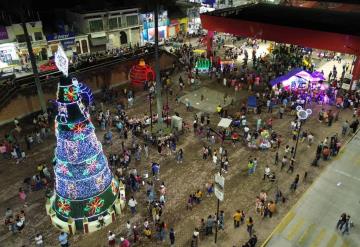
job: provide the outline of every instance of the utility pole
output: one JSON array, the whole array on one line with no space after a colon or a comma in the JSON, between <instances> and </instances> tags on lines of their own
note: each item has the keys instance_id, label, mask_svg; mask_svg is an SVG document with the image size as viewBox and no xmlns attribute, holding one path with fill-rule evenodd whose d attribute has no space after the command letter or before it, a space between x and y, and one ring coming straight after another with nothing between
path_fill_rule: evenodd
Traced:
<instances>
[{"instance_id":1,"label":"utility pole","mask_svg":"<svg viewBox=\"0 0 360 247\"><path fill-rule=\"evenodd\" d=\"M155 20L155 60L156 80L156 100L157 104L158 122L158 128L160 131L163 122L162 115L162 85L160 73L159 51L158 26L159 4L156 0L155 12L154 10Z\"/></svg>"},{"instance_id":2,"label":"utility pole","mask_svg":"<svg viewBox=\"0 0 360 247\"><path fill-rule=\"evenodd\" d=\"M24 33L28 51L30 58L32 68L34 76L36 88L37 88L37 93L39 98L41 109L43 113L46 113L47 109L46 110L46 105L43 92L39 78L39 75L36 62L35 56L33 52L31 41L29 37L29 34L27 29L25 19L24 21L24 16L20 14L21 19L21 23Z\"/></svg>"}]
</instances>

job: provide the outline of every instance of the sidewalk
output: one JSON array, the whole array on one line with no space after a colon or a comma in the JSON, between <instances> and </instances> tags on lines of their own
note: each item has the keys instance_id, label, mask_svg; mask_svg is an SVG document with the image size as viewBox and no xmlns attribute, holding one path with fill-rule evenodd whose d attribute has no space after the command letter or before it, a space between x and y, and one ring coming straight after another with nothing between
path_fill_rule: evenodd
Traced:
<instances>
[{"instance_id":1,"label":"sidewalk","mask_svg":"<svg viewBox=\"0 0 360 247\"><path fill-rule=\"evenodd\" d=\"M360 246L360 230L359 225L360 211L359 207L360 183L360 161L358 153L360 149L360 131L353 138L314 183L297 203L283 219L263 245L263 247L290 247L294 246L311 247L353 247ZM335 227L341 213L345 213L350 214L355 227L350 229L350 234L343 236Z\"/></svg>"}]
</instances>

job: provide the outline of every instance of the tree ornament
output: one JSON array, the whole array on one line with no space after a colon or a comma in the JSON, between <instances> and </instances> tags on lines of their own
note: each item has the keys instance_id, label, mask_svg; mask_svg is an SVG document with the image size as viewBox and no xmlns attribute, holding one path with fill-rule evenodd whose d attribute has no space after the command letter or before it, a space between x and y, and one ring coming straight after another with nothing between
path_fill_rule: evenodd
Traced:
<instances>
[{"instance_id":1,"label":"tree ornament","mask_svg":"<svg viewBox=\"0 0 360 247\"><path fill-rule=\"evenodd\" d=\"M101 198L97 196L95 197L90 199L90 201L89 201L84 209L84 210L88 215L89 216L93 216L91 215L98 214L101 210L101 209L104 205L104 199Z\"/></svg>"},{"instance_id":2,"label":"tree ornament","mask_svg":"<svg viewBox=\"0 0 360 247\"><path fill-rule=\"evenodd\" d=\"M59 201L58 199L57 204L59 212L68 216L71 210L70 201L69 199L59 198Z\"/></svg>"}]
</instances>

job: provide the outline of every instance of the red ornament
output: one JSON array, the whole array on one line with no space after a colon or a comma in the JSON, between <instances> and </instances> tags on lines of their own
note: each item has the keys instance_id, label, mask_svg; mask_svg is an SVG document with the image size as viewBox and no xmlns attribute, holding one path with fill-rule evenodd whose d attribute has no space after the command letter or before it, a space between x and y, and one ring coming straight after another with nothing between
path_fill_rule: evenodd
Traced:
<instances>
[{"instance_id":1,"label":"red ornament","mask_svg":"<svg viewBox=\"0 0 360 247\"><path fill-rule=\"evenodd\" d=\"M146 82L144 81L154 81L155 79L155 74L154 70L148 65L144 63L146 62L142 59L141 58L139 64L133 66L130 70L129 76L132 83L137 84L142 84Z\"/></svg>"}]
</instances>

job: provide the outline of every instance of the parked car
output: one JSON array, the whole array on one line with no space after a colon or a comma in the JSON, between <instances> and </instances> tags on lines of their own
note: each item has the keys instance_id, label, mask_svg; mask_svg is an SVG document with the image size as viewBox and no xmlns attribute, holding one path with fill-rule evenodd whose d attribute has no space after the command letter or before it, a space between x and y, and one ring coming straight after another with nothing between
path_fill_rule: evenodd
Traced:
<instances>
[{"instance_id":1,"label":"parked car","mask_svg":"<svg viewBox=\"0 0 360 247\"><path fill-rule=\"evenodd\" d=\"M55 64L55 61L53 60L49 60L48 62L39 66L40 70L40 72L52 71L57 70L57 68Z\"/></svg>"}]
</instances>

